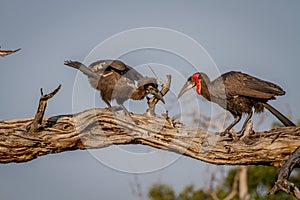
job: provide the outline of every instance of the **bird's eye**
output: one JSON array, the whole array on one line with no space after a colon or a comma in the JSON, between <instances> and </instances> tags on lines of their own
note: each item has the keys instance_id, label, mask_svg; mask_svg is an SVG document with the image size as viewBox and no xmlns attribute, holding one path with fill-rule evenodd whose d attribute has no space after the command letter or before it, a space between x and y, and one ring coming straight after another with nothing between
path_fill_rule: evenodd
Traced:
<instances>
[{"instance_id":1,"label":"bird's eye","mask_svg":"<svg viewBox=\"0 0 300 200\"><path fill-rule=\"evenodd\" d=\"M191 78L192 81L195 82L199 79L200 74L196 73L197 74L193 74Z\"/></svg>"},{"instance_id":2,"label":"bird's eye","mask_svg":"<svg viewBox=\"0 0 300 200\"><path fill-rule=\"evenodd\" d=\"M146 88L147 91L152 91L154 89L151 85L147 85Z\"/></svg>"}]
</instances>

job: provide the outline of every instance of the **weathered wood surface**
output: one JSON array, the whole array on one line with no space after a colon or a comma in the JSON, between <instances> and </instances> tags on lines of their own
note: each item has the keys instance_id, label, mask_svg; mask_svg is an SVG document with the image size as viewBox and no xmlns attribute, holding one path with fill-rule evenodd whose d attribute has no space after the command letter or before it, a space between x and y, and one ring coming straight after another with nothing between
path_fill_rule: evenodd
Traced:
<instances>
[{"instance_id":1,"label":"weathered wood surface","mask_svg":"<svg viewBox=\"0 0 300 200\"><path fill-rule=\"evenodd\" d=\"M269 196L271 194L273 195L280 190L281 190L289 194L293 195L296 199L300 199L300 191L297 186L293 183L289 182L289 177L296 165L298 165L300 162L300 147L298 147L284 163L281 167L276 181L274 186L273 187L269 192Z\"/></svg>"},{"instance_id":2,"label":"weathered wood surface","mask_svg":"<svg viewBox=\"0 0 300 200\"><path fill-rule=\"evenodd\" d=\"M232 141L221 141L218 135L182 125L177 125L175 129L162 117L150 117L134 114L131 118L125 115L121 112L115 114L106 109L101 108L88 110L74 115L65 115L49 117L45 117L42 122L41 127L35 132L29 132L33 119L24 119L0 121L0 163L21 162L25 162L36 158L39 156L67 151L80 149L103 148L113 144L117 145L124 144L142 144L183 154L192 158L215 164L238 165L256 165L258 164L271 165L279 167L291 154L296 148L300 146L300 127L284 127L256 133L236 142Z\"/></svg>"}]
</instances>

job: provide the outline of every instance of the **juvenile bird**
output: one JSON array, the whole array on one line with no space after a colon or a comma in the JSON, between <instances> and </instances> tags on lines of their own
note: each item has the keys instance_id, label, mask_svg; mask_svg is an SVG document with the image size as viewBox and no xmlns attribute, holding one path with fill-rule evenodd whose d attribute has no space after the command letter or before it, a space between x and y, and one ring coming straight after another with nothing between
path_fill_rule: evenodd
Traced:
<instances>
[{"instance_id":1,"label":"juvenile bird","mask_svg":"<svg viewBox=\"0 0 300 200\"><path fill-rule=\"evenodd\" d=\"M88 67L81 63L77 61L65 61L64 64L79 70L87 76L90 83L93 88L100 91L101 97L110 109L112 107L110 102L115 99L122 108L126 114L130 114L128 111L123 104L126 100L130 99L137 100L141 100L145 98L148 94L152 94L164 103L165 103L162 95L158 89L158 85L156 79L151 77L144 77L134 69L131 67L118 60L99 60L89 65Z\"/></svg>"}]
</instances>

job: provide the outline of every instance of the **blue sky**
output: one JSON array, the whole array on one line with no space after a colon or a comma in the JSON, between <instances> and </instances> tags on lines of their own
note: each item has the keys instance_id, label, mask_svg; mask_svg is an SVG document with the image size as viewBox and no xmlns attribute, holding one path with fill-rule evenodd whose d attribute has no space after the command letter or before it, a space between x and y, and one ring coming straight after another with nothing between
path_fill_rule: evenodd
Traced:
<instances>
[{"instance_id":1,"label":"blue sky","mask_svg":"<svg viewBox=\"0 0 300 200\"><path fill-rule=\"evenodd\" d=\"M158 51L143 50L122 55L122 60L140 71L147 70L138 66L156 63L155 67L162 65L186 78L197 69L204 71L211 70L211 66L217 65L215 70L222 73L233 70L242 71L263 79L271 81L281 86L287 94L270 103L283 112L291 115L294 121L300 118L299 96L300 48L300 2L295 0L287 1L268 0L264 1L153 1L81 1L77 0L51 1L31 0L25 1L12 0L0 2L0 46L5 49L23 48L20 52L0 59L0 90L2 91L0 119L9 119L26 118L34 116L37 106L40 87L46 92L52 91L58 84L62 84L62 89L48 104L46 116L74 113L74 103L81 100L76 94L78 81L88 84L85 78L73 70L64 66L62 61L71 59L89 63L99 44L115 35L135 28L156 27L177 31L191 38L204 47L213 60L211 63L205 62L203 57L192 49L186 50L190 56L199 55L194 63L198 66L193 66L181 57ZM1 199L39 199L43 200L58 199L136 199L132 193L130 185L137 176L145 193L150 185L157 182L169 183L178 190L188 184L194 184L198 187L204 186L209 178L207 171L212 169L210 165L188 158L180 157L173 163L162 169L136 175L132 173L124 173L103 164L86 151L76 151L41 157L27 163L17 164L0 164L0 187ZM120 148L130 151L156 151L148 147L132 146ZM171 101L179 88L175 78L173 85L174 89L167 98ZM275 119L269 115L263 126L266 130ZM165 161L177 156L173 153L161 153ZM105 107L102 101L93 96L96 106ZM211 105L195 96L200 101L199 106L206 107ZM151 36L145 37L144 41L156 42ZM105 59L110 53L98 55L100 59ZM173 46L184 47L176 39ZM116 45L106 51L101 49L104 53L120 47ZM90 97L81 93L82 102ZM146 162L163 162L157 158ZM167 72L163 70L158 73L163 77ZM178 114L178 110L173 109L171 114ZM102 154L110 149L98 151ZM129 40L128 44L136 42ZM165 106L171 108L171 103ZM135 103L142 106L144 103ZM123 164L128 164L124 159Z\"/></svg>"}]
</instances>

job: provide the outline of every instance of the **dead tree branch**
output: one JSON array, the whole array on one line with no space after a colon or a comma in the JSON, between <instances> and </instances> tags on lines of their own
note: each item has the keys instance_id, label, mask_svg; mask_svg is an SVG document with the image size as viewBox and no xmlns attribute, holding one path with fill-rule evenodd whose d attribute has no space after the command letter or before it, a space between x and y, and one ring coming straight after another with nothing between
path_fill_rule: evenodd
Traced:
<instances>
[{"instance_id":1,"label":"dead tree branch","mask_svg":"<svg viewBox=\"0 0 300 200\"><path fill-rule=\"evenodd\" d=\"M220 139L218 135L206 131L184 126L177 126L174 128L167 122L165 118L157 117L149 117L142 115L135 114L131 116L134 122L128 122L122 112L114 114L107 109L92 109L77 114L48 117L44 117L41 124L43 128L38 134L34 134L28 131L28 127L33 123L33 119L24 119L0 121L0 163L19 162L25 162L36 158L39 156L73 150L81 149L102 148L112 145L125 144L142 144L162 149L176 152L196 159L215 164L240 165L255 165L262 164L280 167L284 162L296 148L300 146L300 127L284 127L249 135L250 145L240 140L235 142ZM274 141L272 140L276 137L279 137Z\"/></svg>"},{"instance_id":2,"label":"dead tree branch","mask_svg":"<svg viewBox=\"0 0 300 200\"><path fill-rule=\"evenodd\" d=\"M22 49L21 48L14 50L7 50L1 49L1 46L0 48L0 56L4 57L5 56L9 55L18 51Z\"/></svg>"},{"instance_id":3,"label":"dead tree branch","mask_svg":"<svg viewBox=\"0 0 300 200\"><path fill-rule=\"evenodd\" d=\"M160 99L158 99L154 97L153 97L149 99L148 99L147 103L148 105L148 109L147 109L145 114L148 116L155 116L155 106L159 100ZM162 83L162 88L160 92L161 92L162 96L164 96L169 90L171 82L171 75L167 75L167 79L166 82Z\"/></svg>"},{"instance_id":4,"label":"dead tree branch","mask_svg":"<svg viewBox=\"0 0 300 200\"><path fill-rule=\"evenodd\" d=\"M236 195L238 191L238 185L240 177L240 173L239 171L235 174L234 179L232 185L232 187L230 193L223 199L225 200L229 200L233 199Z\"/></svg>"},{"instance_id":5,"label":"dead tree branch","mask_svg":"<svg viewBox=\"0 0 300 200\"><path fill-rule=\"evenodd\" d=\"M47 101L51 98L60 90L61 86L60 84L54 91L48 94L44 95L43 92L42 88L40 89L41 97L40 97L38 109L34 119L33 120L32 124L30 126L29 132L32 132L30 133L36 132L41 125L44 115L47 103Z\"/></svg>"},{"instance_id":6,"label":"dead tree branch","mask_svg":"<svg viewBox=\"0 0 300 200\"><path fill-rule=\"evenodd\" d=\"M269 194L272 195L279 191L280 190L282 190L287 193L292 195L298 199L300 199L300 192L298 188L292 183L288 181L288 179L295 166L299 164L300 162L300 147L298 147L286 161L282 166L280 169L278 177L276 182L275 183L274 187L270 190Z\"/></svg>"}]
</instances>

